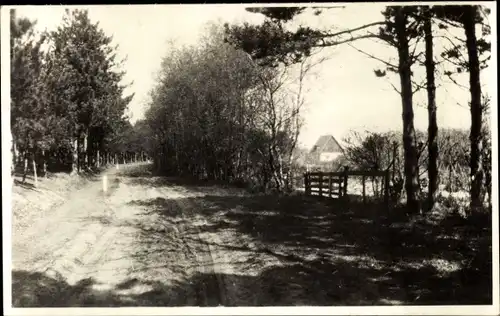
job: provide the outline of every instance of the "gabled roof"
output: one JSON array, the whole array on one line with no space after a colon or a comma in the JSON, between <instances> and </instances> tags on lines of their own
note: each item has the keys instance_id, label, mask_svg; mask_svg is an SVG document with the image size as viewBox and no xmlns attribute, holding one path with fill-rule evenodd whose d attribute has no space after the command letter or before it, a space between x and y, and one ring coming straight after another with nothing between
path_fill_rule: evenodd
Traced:
<instances>
[{"instance_id":1,"label":"gabled roof","mask_svg":"<svg viewBox=\"0 0 500 316\"><path fill-rule=\"evenodd\" d=\"M320 137L319 138L316 143L311 150L311 153L316 152L342 152L342 149L340 145L335 138L331 135L324 135Z\"/></svg>"}]
</instances>

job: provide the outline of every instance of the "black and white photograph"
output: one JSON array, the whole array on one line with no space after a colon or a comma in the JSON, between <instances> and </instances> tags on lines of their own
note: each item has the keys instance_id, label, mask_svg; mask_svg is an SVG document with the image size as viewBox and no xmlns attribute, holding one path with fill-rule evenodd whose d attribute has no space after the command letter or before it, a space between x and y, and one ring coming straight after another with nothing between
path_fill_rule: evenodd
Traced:
<instances>
[{"instance_id":1,"label":"black and white photograph","mask_svg":"<svg viewBox=\"0 0 500 316\"><path fill-rule=\"evenodd\" d=\"M350 3L55 5L1 6L3 299L5 315L42 315L291 314L342 314L499 315L498 183L496 2L354 2Z\"/></svg>"}]
</instances>

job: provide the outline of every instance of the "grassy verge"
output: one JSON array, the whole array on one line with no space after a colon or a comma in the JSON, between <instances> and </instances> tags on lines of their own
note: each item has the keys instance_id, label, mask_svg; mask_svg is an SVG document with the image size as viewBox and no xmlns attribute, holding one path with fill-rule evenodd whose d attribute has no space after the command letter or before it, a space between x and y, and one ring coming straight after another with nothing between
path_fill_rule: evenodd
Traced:
<instances>
[{"instance_id":1,"label":"grassy verge","mask_svg":"<svg viewBox=\"0 0 500 316\"><path fill-rule=\"evenodd\" d=\"M28 174L24 182L22 174L16 173L13 178L12 189L12 223L14 229L21 229L28 226L38 218L46 216L49 211L66 201L71 193L82 188L93 180L94 176L102 170L93 170L76 175L72 175L63 172L57 173L49 173L45 176L38 177L37 185L35 186L34 178L32 174Z\"/></svg>"}]
</instances>

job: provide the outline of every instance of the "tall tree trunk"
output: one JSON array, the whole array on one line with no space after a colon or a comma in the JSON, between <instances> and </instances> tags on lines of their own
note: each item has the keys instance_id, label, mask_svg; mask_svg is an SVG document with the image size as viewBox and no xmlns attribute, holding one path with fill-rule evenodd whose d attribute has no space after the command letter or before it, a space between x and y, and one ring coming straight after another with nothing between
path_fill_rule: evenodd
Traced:
<instances>
[{"instance_id":1,"label":"tall tree trunk","mask_svg":"<svg viewBox=\"0 0 500 316\"><path fill-rule=\"evenodd\" d=\"M418 213L420 209L418 198L418 169L417 152L415 144L416 136L414 125L414 118L412 94L413 94L411 80L411 62L409 52L408 34L406 29L407 15L404 11L404 7L399 7L396 13L395 20L395 28L398 45L399 67L399 72L401 84L402 109L403 125L403 137L404 159L405 187L407 198L407 202L408 212L412 214Z\"/></svg>"},{"instance_id":2,"label":"tall tree trunk","mask_svg":"<svg viewBox=\"0 0 500 316\"><path fill-rule=\"evenodd\" d=\"M14 138L12 141L12 155L13 153L12 160L12 174L14 174L17 163L18 155L17 148Z\"/></svg>"},{"instance_id":3,"label":"tall tree trunk","mask_svg":"<svg viewBox=\"0 0 500 316\"><path fill-rule=\"evenodd\" d=\"M37 187L38 187L37 167L36 160L36 150L34 147L32 155L32 164L34 180L34 186Z\"/></svg>"},{"instance_id":4,"label":"tall tree trunk","mask_svg":"<svg viewBox=\"0 0 500 316\"><path fill-rule=\"evenodd\" d=\"M25 182L28 170L28 158L29 152L30 151L26 150L24 152L24 160L23 173L23 177L22 181L23 183Z\"/></svg>"},{"instance_id":5,"label":"tall tree trunk","mask_svg":"<svg viewBox=\"0 0 500 316\"><path fill-rule=\"evenodd\" d=\"M79 170L79 164L78 157L79 159L78 150L78 138L74 138L72 142L72 159L71 174L74 174L78 172Z\"/></svg>"},{"instance_id":6,"label":"tall tree trunk","mask_svg":"<svg viewBox=\"0 0 500 316\"><path fill-rule=\"evenodd\" d=\"M275 159L274 155L273 146L270 146L268 151L269 157L269 166L272 178L274 179L276 187L277 192L281 192L281 183L279 178L277 172L275 164Z\"/></svg>"},{"instance_id":7,"label":"tall tree trunk","mask_svg":"<svg viewBox=\"0 0 500 316\"><path fill-rule=\"evenodd\" d=\"M81 163L80 154L80 139L78 136L75 141L75 151L74 155L76 155L77 156L72 159L76 159L76 172L79 173L80 173L80 167Z\"/></svg>"},{"instance_id":8,"label":"tall tree trunk","mask_svg":"<svg viewBox=\"0 0 500 316\"><path fill-rule=\"evenodd\" d=\"M470 196L470 207L472 212L482 207L482 192L481 188L483 184L483 169L481 155L483 143L482 138L482 107L480 77L480 69L474 18L476 16L477 6L464 6L464 13L462 16L462 22L464 27L466 38L466 45L468 54L469 64L471 103L470 107L471 117L470 142L471 146L470 165L470 175L471 179Z\"/></svg>"},{"instance_id":9,"label":"tall tree trunk","mask_svg":"<svg viewBox=\"0 0 500 316\"><path fill-rule=\"evenodd\" d=\"M100 162L101 156L100 158L100 153L99 149L97 149L96 154L96 165L98 169L100 166Z\"/></svg>"},{"instance_id":10,"label":"tall tree trunk","mask_svg":"<svg viewBox=\"0 0 500 316\"><path fill-rule=\"evenodd\" d=\"M88 131L87 131L84 136L83 143L83 155L84 160L83 162L84 168L88 168L89 167L89 163L88 144Z\"/></svg>"},{"instance_id":11,"label":"tall tree trunk","mask_svg":"<svg viewBox=\"0 0 500 316\"><path fill-rule=\"evenodd\" d=\"M18 154L17 158L16 167L19 163L20 165L24 160L24 151L22 150L18 150Z\"/></svg>"},{"instance_id":12,"label":"tall tree trunk","mask_svg":"<svg viewBox=\"0 0 500 316\"><path fill-rule=\"evenodd\" d=\"M433 58L433 46L432 23L432 13L430 7L426 7L425 11L424 24L425 41L426 51L425 49L426 58L425 62L426 70L428 106L428 195L427 199L428 205L427 211L431 211L433 209L435 202L438 185L439 184L437 163L438 159L438 146L437 142L438 132L436 109L436 97L435 74L435 64Z\"/></svg>"},{"instance_id":13,"label":"tall tree trunk","mask_svg":"<svg viewBox=\"0 0 500 316\"><path fill-rule=\"evenodd\" d=\"M42 150L42 169L43 175L46 179L47 177L47 152L44 150Z\"/></svg>"}]
</instances>

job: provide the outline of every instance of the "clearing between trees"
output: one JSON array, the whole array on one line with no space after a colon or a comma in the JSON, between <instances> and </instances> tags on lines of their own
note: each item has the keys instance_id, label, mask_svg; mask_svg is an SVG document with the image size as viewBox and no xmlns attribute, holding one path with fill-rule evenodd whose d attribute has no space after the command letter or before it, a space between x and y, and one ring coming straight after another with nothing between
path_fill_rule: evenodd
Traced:
<instances>
[{"instance_id":1,"label":"clearing between trees","mask_svg":"<svg viewBox=\"0 0 500 316\"><path fill-rule=\"evenodd\" d=\"M98 175L69 178L72 183L81 183L78 188L59 193L51 207L41 207L48 199L54 183L64 181L60 179L43 179L37 189L14 186L13 205L13 307L152 306L217 306L364 305L491 304L491 231L474 227L492 227L486 223L470 224L472 219L416 217L411 221L397 217L398 210L388 211L381 206L324 200L299 194L286 196L250 194L241 189L209 183L153 176L149 163L137 163L109 169ZM105 173L108 178L108 191L103 193L101 177ZM31 200L30 208L20 201ZM18 225L20 215L26 225Z\"/></svg>"}]
</instances>

